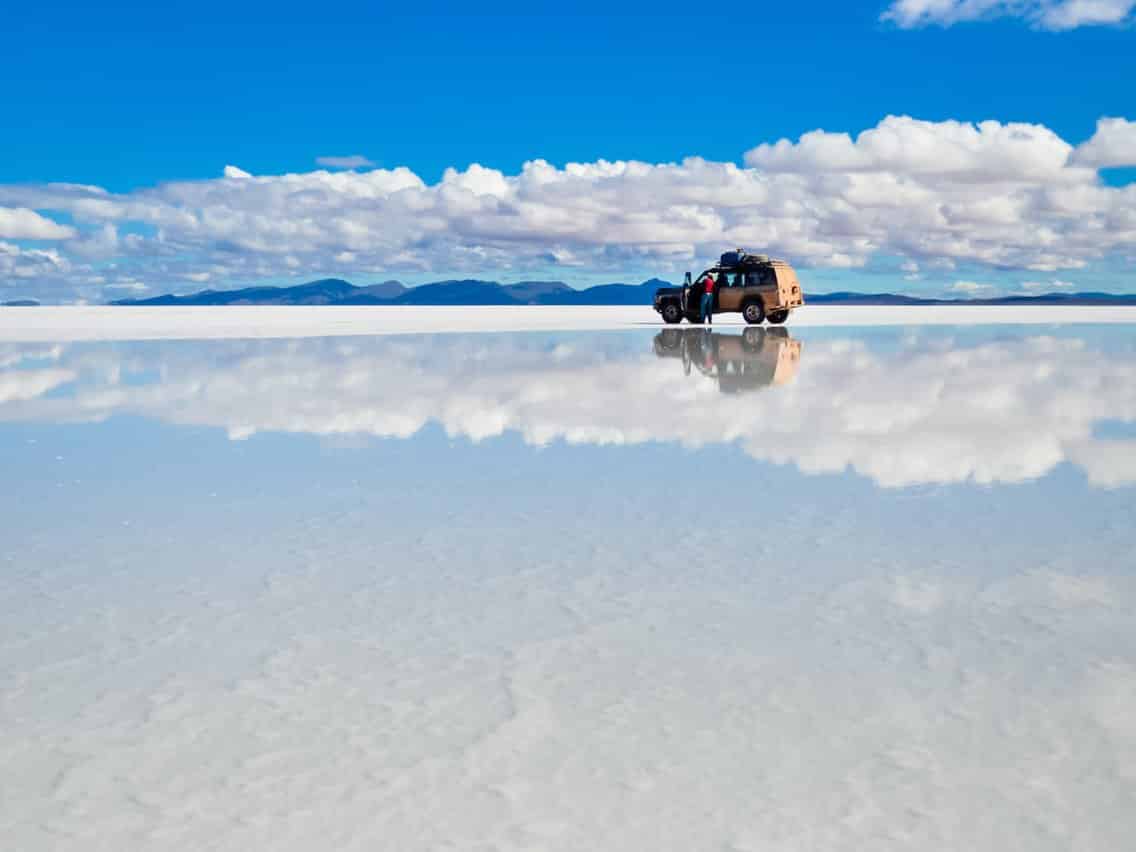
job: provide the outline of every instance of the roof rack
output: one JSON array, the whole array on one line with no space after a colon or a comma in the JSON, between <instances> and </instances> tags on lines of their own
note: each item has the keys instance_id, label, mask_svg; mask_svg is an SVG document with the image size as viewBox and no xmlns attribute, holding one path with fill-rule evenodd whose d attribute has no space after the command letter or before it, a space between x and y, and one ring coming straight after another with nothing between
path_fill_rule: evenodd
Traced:
<instances>
[{"instance_id":1,"label":"roof rack","mask_svg":"<svg viewBox=\"0 0 1136 852\"><path fill-rule=\"evenodd\" d=\"M711 269L735 268L750 265L764 265L776 262L784 262L763 254L748 254L743 257L739 263L723 265L720 261L712 266Z\"/></svg>"}]
</instances>

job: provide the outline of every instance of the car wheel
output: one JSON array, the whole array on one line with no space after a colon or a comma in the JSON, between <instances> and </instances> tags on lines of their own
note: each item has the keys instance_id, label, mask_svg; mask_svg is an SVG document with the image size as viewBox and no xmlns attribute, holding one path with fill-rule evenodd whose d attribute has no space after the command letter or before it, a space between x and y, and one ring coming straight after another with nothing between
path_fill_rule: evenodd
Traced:
<instances>
[{"instance_id":1,"label":"car wheel","mask_svg":"<svg viewBox=\"0 0 1136 852\"><path fill-rule=\"evenodd\" d=\"M768 321L772 324L783 324L787 319L789 315L789 311L785 310L770 313L768 316Z\"/></svg>"},{"instance_id":2,"label":"car wheel","mask_svg":"<svg viewBox=\"0 0 1136 852\"><path fill-rule=\"evenodd\" d=\"M675 324L680 322L682 318L682 312L679 305L673 302L669 302L662 307L662 317L664 321L669 324Z\"/></svg>"},{"instance_id":3,"label":"car wheel","mask_svg":"<svg viewBox=\"0 0 1136 852\"><path fill-rule=\"evenodd\" d=\"M765 318L765 314L763 304L759 301L752 301L747 303L743 306L742 313L743 317L748 324L755 325L760 324Z\"/></svg>"}]
</instances>

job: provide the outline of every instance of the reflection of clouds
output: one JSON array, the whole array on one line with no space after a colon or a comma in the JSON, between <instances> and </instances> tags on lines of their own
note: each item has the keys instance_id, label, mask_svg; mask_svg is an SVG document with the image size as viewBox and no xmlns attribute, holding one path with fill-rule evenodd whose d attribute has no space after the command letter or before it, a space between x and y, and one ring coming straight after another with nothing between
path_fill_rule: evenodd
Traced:
<instances>
[{"instance_id":1,"label":"reflection of clouds","mask_svg":"<svg viewBox=\"0 0 1136 852\"><path fill-rule=\"evenodd\" d=\"M76 378L77 374L74 370L60 368L54 364L62 352L62 347L0 345L0 405L18 401L35 399Z\"/></svg>"},{"instance_id":2,"label":"reflection of clouds","mask_svg":"<svg viewBox=\"0 0 1136 852\"><path fill-rule=\"evenodd\" d=\"M61 345L47 346L0 344L0 368L6 368L20 365L28 362L41 360L52 361L58 358L64 349Z\"/></svg>"},{"instance_id":3,"label":"reflection of clouds","mask_svg":"<svg viewBox=\"0 0 1136 852\"><path fill-rule=\"evenodd\" d=\"M685 375L679 362L652 356L648 344L628 352L626 336L566 338L551 348L543 338L438 337L257 342L117 348L74 347L55 353L53 364L24 368L19 358L0 374L0 418L7 420L94 420L121 413L142 414L165 422L223 427L235 439L266 431L407 438L434 421L452 435L479 440L515 431L535 446L555 441L618 445L664 440L690 447L737 441L753 458L796 465L805 472L838 472L849 467L885 486L966 481L1013 482L1041 476L1064 460L1082 467L1094 484L1113 486L1136 481L1133 442L1094 439L1093 426L1099 420L1136 421L1136 354L1107 355L1079 339L1040 337L955 346L942 337L904 339L896 348L876 349L857 339L808 342L795 382L760 393L721 394L713 381L699 374ZM64 397L46 393L79 375L74 392Z\"/></svg>"},{"instance_id":4,"label":"reflection of clouds","mask_svg":"<svg viewBox=\"0 0 1136 852\"><path fill-rule=\"evenodd\" d=\"M1084 470L1092 484L1109 487L1136 482L1136 441L1093 439L1073 444L1069 449L1069 459Z\"/></svg>"},{"instance_id":5,"label":"reflection of clouds","mask_svg":"<svg viewBox=\"0 0 1136 852\"><path fill-rule=\"evenodd\" d=\"M888 357L854 344L841 353L815 353L811 346L805 365L805 382L821 384L805 407L783 398L775 399L777 434L759 436L778 447L766 456L779 461L792 461L807 471L833 471L848 465L886 485L973 479L980 482L1017 481L1039 476L1070 456L1071 445L1091 444L1092 423L1102 418L1136 418L1136 359L1116 360L1086 347L1083 342L1041 337L945 350L904 351ZM746 441L751 452L760 453L760 445Z\"/></svg>"},{"instance_id":6,"label":"reflection of clouds","mask_svg":"<svg viewBox=\"0 0 1136 852\"><path fill-rule=\"evenodd\" d=\"M68 370L52 369L41 369L0 374L0 405L9 402L36 398L73 379L75 375Z\"/></svg>"}]
</instances>

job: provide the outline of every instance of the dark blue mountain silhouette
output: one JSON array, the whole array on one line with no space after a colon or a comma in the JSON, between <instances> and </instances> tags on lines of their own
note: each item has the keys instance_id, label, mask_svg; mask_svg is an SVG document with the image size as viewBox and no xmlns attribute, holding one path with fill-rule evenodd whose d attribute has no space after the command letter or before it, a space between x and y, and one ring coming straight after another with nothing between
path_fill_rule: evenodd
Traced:
<instances>
[{"instance_id":1,"label":"dark blue mountain silhouette","mask_svg":"<svg viewBox=\"0 0 1136 852\"><path fill-rule=\"evenodd\" d=\"M611 284L577 290L560 281L526 281L504 286L497 282L472 279L440 281L408 288L395 280L359 288L341 279L322 279L293 287L276 287L264 286L222 291L207 290L183 296L169 294L151 298L116 300L111 305L143 306L170 305L194 306L202 305L491 305L546 304L577 305L625 305L650 304L656 288L670 284L654 278L639 285Z\"/></svg>"},{"instance_id":2,"label":"dark blue mountain silhouette","mask_svg":"<svg viewBox=\"0 0 1136 852\"><path fill-rule=\"evenodd\" d=\"M658 288L673 286L668 282L652 278L638 285L618 284L603 284L580 290L569 289L547 295L540 300L539 304L570 305L652 305L654 293Z\"/></svg>"},{"instance_id":3,"label":"dark blue mountain silhouette","mask_svg":"<svg viewBox=\"0 0 1136 852\"><path fill-rule=\"evenodd\" d=\"M313 305L334 304L349 296L367 291L340 279L322 279L291 287L279 287L263 286L221 291L207 290L185 296L167 295L146 299L127 299L111 302L112 305Z\"/></svg>"},{"instance_id":4,"label":"dark blue mountain silhouette","mask_svg":"<svg viewBox=\"0 0 1136 852\"><path fill-rule=\"evenodd\" d=\"M518 300L509 294L503 286L496 282L473 280L453 280L427 284L410 288L393 300L394 304L417 305L509 305L518 304Z\"/></svg>"},{"instance_id":5,"label":"dark blue mountain silhouette","mask_svg":"<svg viewBox=\"0 0 1136 852\"><path fill-rule=\"evenodd\" d=\"M261 286L221 291L207 290L183 296L169 294L152 298L117 300L110 304L133 306L175 305L617 305L650 305L656 289L673 285L659 279L650 279L638 285L606 284L578 290L558 281L527 281L506 285L491 281L471 279L441 281L408 288L396 280L367 286L356 286L340 279L322 279L290 287ZM1136 294L1082 293L1053 293L1034 296L1012 296L971 299L933 299L886 293L835 292L826 294L806 294L806 302L812 304L862 305L1136 305Z\"/></svg>"},{"instance_id":6,"label":"dark blue mountain silhouette","mask_svg":"<svg viewBox=\"0 0 1136 852\"><path fill-rule=\"evenodd\" d=\"M527 304L535 304L548 303L549 298L554 298L562 294L569 294L579 292L563 282L557 281L525 281L503 287L508 294L518 301Z\"/></svg>"}]
</instances>

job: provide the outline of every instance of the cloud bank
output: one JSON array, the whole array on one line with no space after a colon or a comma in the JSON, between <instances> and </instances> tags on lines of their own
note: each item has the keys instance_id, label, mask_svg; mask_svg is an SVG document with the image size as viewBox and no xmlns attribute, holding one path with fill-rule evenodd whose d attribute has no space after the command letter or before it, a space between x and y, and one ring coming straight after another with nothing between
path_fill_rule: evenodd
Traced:
<instances>
[{"instance_id":1,"label":"cloud bank","mask_svg":"<svg viewBox=\"0 0 1136 852\"><path fill-rule=\"evenodd\" d=\"M894 0L881 16L881 20L890 21L902 28L914 28L932 25L948 27L958 23L1004 17L1022 18L1037 28L1054 31L1065 31L1085 26L1122 24L1127 20L1136 4L1136 0Z\"/></svg>"},{"instance_id":2,"label":"cloud bank","mask_svg":"<svg viewBox=\"0 0 1136 852\"><path fill-rule=\"evenodd\" d=\"M864 267L882 258L938 269L963 264L1053 272L1131 256L1136 248L1136 185L1113 187L1103 183L1096 168L1136 163L1133 123L1120 118L1102 119L1092 139L1076 147L1042 125L1021 123L930 121L892 115L858 136L821 130L749 149L742 165L692 157L675 164L632 161L554 164L533 159L514 175L476 165L448 171L433 185L406 168L257 175L230 164L218 179L166 183L123 193L77 184L0 185L0 238L7 236L6 279L22 279L25 294L61 299L102 298L140 282L154 289L179 291L304 275L516 274L559 267L569 271L653 270L665 274L718 254L724 244L766 249L804 266ZM51 248L15 240L52 240Z\"/></svg>"}]
</instances>

